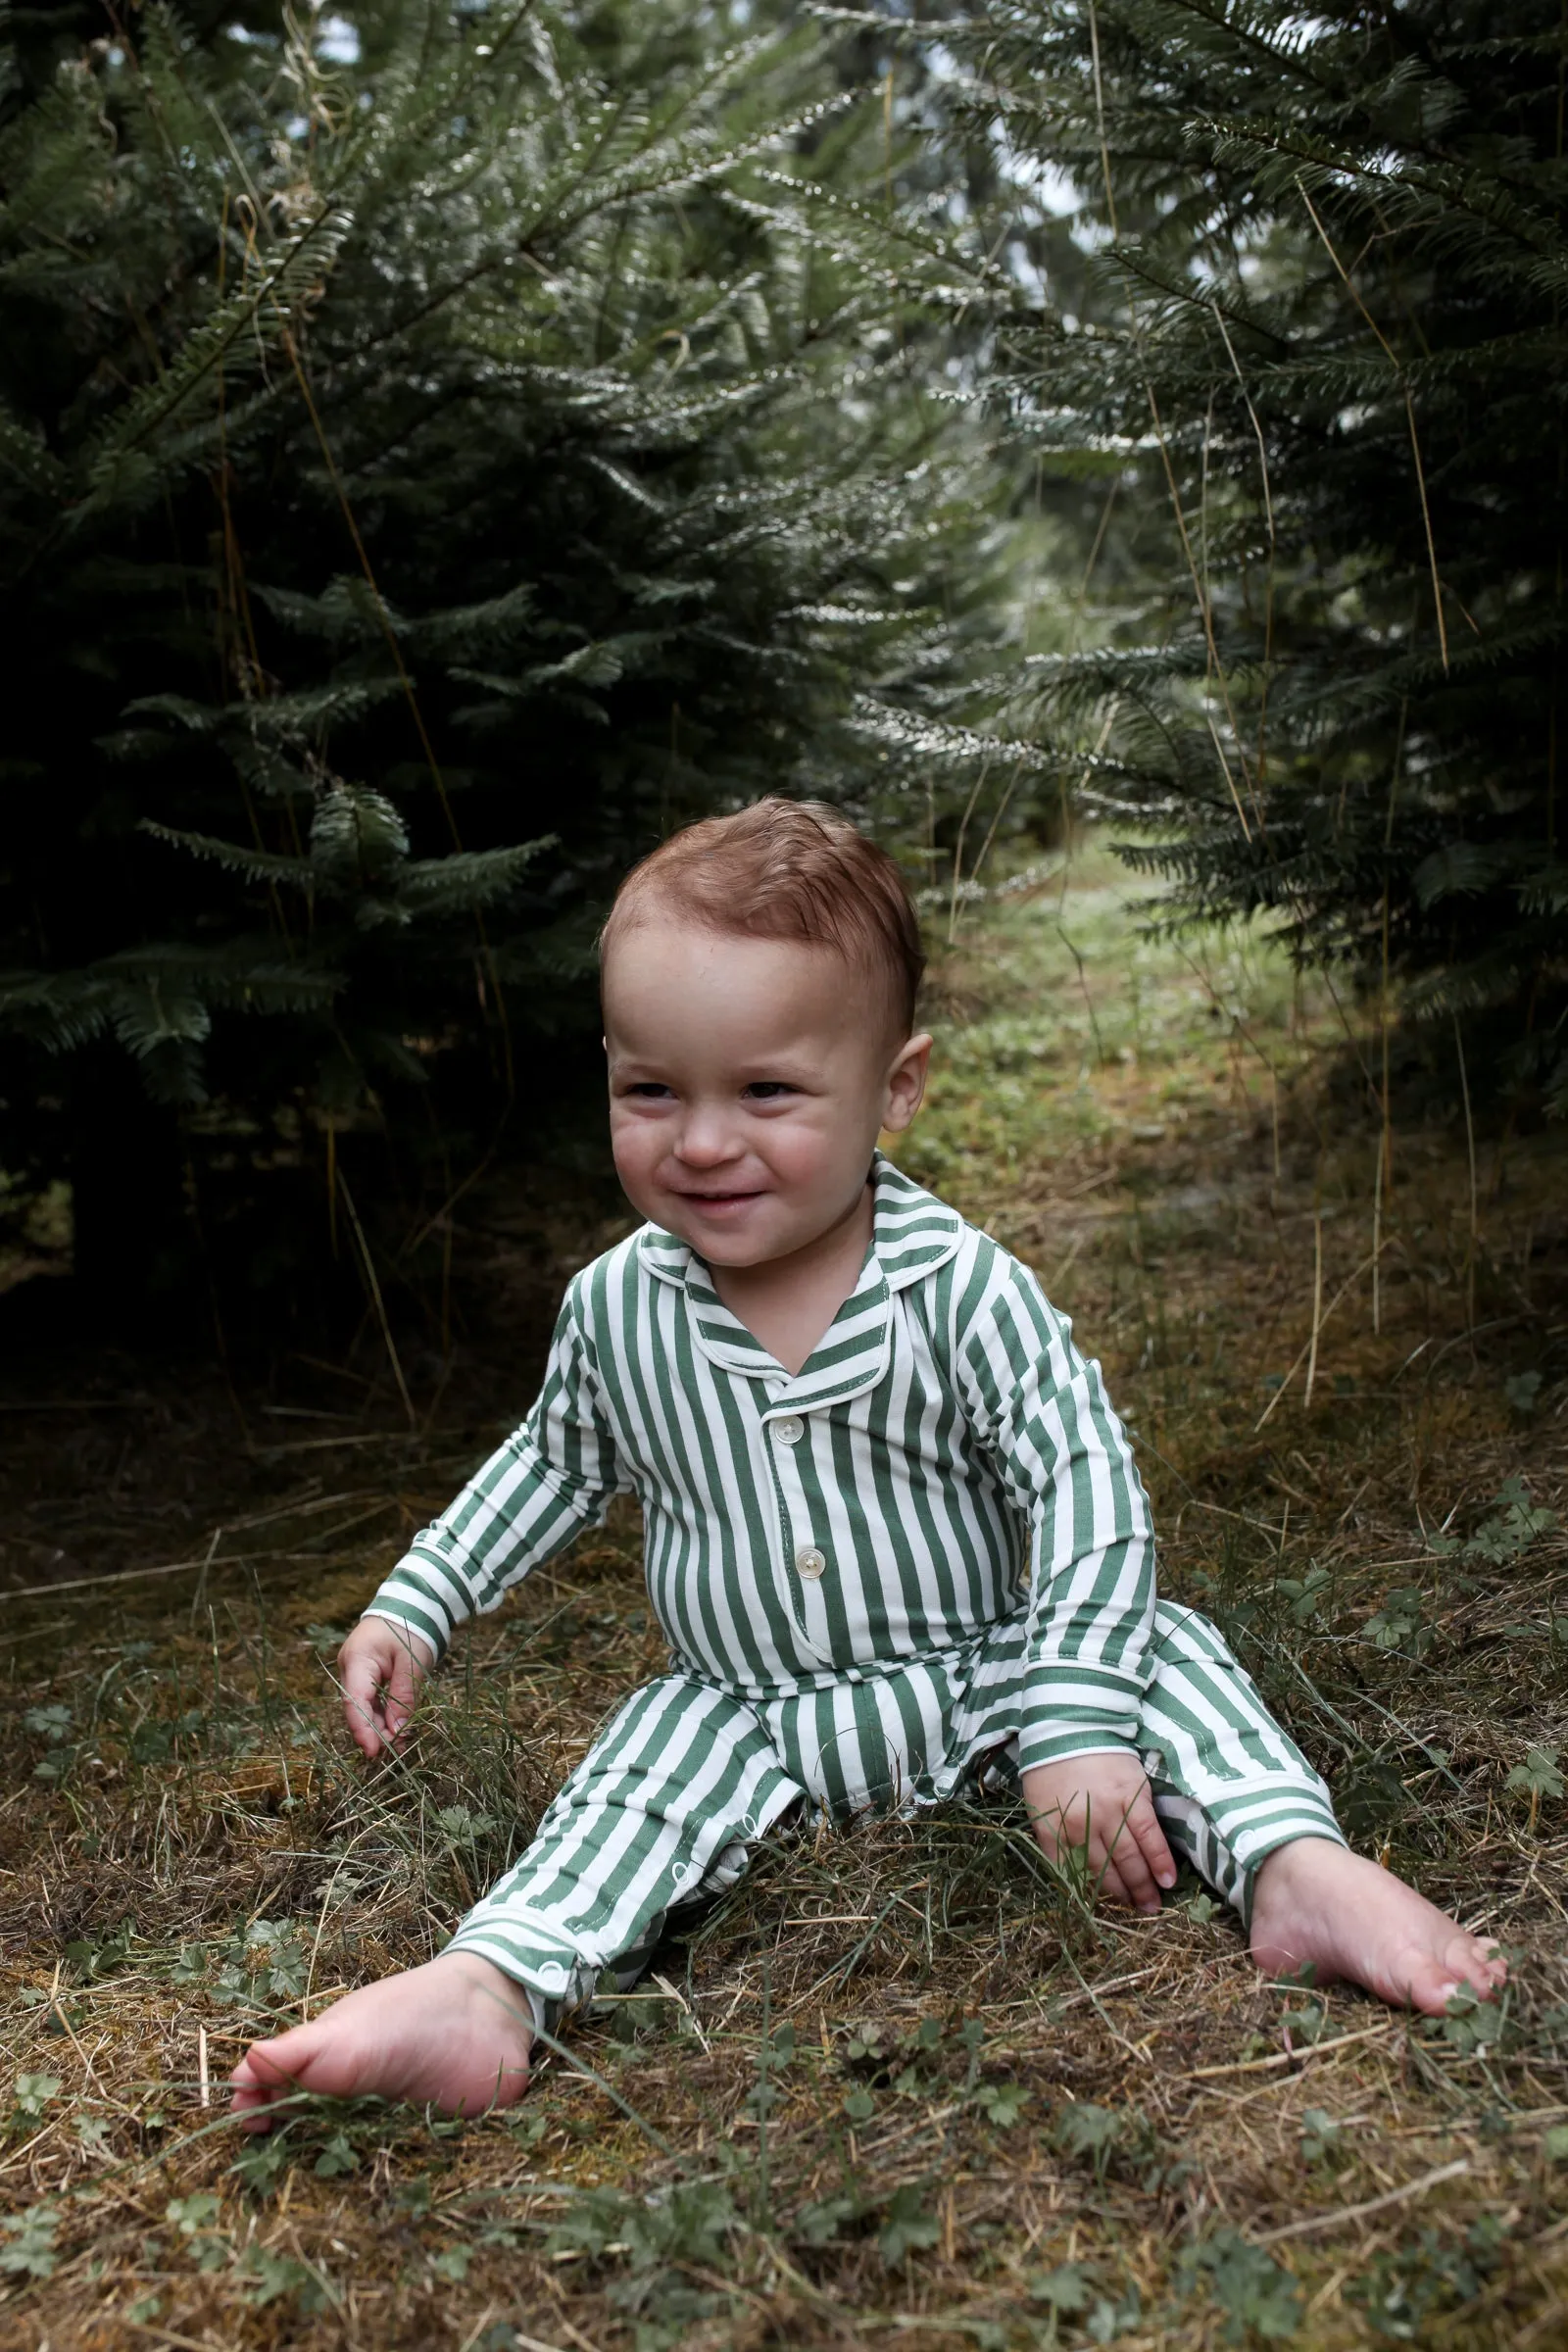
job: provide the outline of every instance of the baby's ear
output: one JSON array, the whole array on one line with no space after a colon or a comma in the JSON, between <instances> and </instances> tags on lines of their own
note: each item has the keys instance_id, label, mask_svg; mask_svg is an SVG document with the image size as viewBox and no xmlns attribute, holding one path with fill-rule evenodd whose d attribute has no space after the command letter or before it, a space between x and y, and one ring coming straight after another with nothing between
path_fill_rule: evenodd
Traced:
<instances>
[{"instance_id":1,"label":"baby's ear","mask_svg":"<svg viewBox=\"0 0 1568 2352\"><path fill-rule=\"evenodd\" d=\"M929 1033L921 1032L909 1038L897 1054L888 1073L883 1122L885 1131L900 1133L909 1125L922 1103L928 1076L933 1041Z\"/></svg>"}]
</instances>

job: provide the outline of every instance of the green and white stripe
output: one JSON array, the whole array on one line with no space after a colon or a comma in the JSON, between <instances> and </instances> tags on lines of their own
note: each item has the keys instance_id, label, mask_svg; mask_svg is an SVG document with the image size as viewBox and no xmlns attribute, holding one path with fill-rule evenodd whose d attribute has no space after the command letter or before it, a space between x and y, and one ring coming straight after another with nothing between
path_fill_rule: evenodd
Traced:
<instances>
[{"instance_id":1,"label":"green and white stripe","mask_svg":"<svg viewBox=\"0 0 1568 2352\"><path fill-rule=\"evenodd\" d=\"M483 1955L530 1988L542 2016L591 1998L601 1970L618 1964L632 1980L674 1910L713 1895L743 1875L752 1846L784 1821L882 1807L906 1811L990 1778L989 1766L1011 1781L1028 1676L1021 1620L993 1627L956 1678L924 1661L753 1705L678 1671L631 1694L546 1812L530 1849L466 1918L452 1944ZM1258 1863L1279 1845L1303 1835L1340 1838L1325 1786L1276 1724L1211 1626L1189 1610L1161 1605L1156 1611L1139 1743L1167 1838L1246 1918Z\"/></svg>"},{"instance_id":2,"label":"green and white stripe","mask_svg":"<svg viewBox=\"0 0 1568 2352\"><path fill-rule=\"evenodd\" d=\"M1173 1762L1165 1796L1202 1814L1239 1796L1252 1827L1337 1835L1319 1783L1254 1699L1234 1700L1236 1665L1205 1625L1180 1696L1164 1707L1174 1611L1156 1642L1152 1542L1146 1494L1101 1380L1027 1268L877 1155L873 1241L858 1282L804 1369L792 1377L719 1301L703 1261L678 1238L650 1225L583 1270L569 1287L535 1409L396 1567L370 1605L444 1650L456 1624L498 1606L509 1588L601 1518L615 1492L634 1492L643 1509L649 1594L671 1647L671 1674L630 1699L548 1814L535 1846L459 1935L553 1999L643 1933L675 1900L735 1875L750 1841L802 1800L835 1813L928 1802L955 1789L977 1757L1004 1748L1016 1769L1103 1748L1157 1749ZM1214 1846L1208 1874L1233 1898L1263 1850L1251 1832Z\"/></svg>"},{"instance_id":3,"label":"green and white stripe","mask_svg":"<svg viewBox=\"0 0 1568 2352\"><path fill-rule=\"evenodd\" d=\"M456 1623L498 1605L508 1588L600 1518L614 1492L632 1490L643 1507L649 1592L677 1665L744 1697L765 1700L916 1658L955 1658L1002 1620L1022 1617L1031 1670L1023 1763L1136 1741L1153 1605L1152 1544L1146 1496L1097 1366L1082 1359L1030 1271L878 1155L873 1242L858 1283L802 1372L791 1377L719 1301L704 1265L682 1241L649 1226L574 1278L558 1326L543 1391L529 1418L413 1546L372 1602L373 1612L407 1622L442 1651Z\"/></svg>"}]
</instances>

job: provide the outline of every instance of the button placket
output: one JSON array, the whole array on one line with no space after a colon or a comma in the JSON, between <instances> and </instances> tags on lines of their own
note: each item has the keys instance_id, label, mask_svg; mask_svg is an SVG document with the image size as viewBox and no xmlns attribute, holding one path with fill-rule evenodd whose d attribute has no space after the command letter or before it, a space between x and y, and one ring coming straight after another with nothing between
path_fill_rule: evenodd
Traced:
<instances>
[{"instance_id":1,"label":"button placket","mask_svg":"<svg viewBox=\"0 0 1568 2352\"><path fill-rule=\"evenodd\" d=\"M790 1609L800 1636L810 1652L821 1655L820 1626L813 1632L822 1604L810 1600L811 1591L828 1569L827 1555L814 1539L807 1483L801 1475L800 1447L805 1440L809 1453L809 1432L805 1416L792 1410L777 1411L764 1423L764 1439L779 1516L780 1565L783 1581L790 1593Z\"/></svg>"}]
</instances>

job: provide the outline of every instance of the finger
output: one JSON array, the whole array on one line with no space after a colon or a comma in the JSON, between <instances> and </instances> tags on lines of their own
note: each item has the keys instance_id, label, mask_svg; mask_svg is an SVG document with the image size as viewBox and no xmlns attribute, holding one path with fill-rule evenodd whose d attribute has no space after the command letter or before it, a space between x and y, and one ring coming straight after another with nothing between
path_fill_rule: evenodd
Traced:
<instances>
[{"instance_id":1,"label":"finger","mask_svg":"<svg viewBox=\"0 0 1568 2352\"><path fill-rule=\"evenodd\" d=\"M1145 1912L1158 1908L1158 1895L1147 1862L1130 1825L1137 1801L1133 1798L1114 1819L1107 1818L1103 1842L1110 1867L1114 1869L1126 1893L1126 1899L1138 1910Z\"/></svg>"},{"instance_id":2,"label":"finger","mask_svg":"<svg viewBox=\"0 0 1568 2352\"><path fill-rule=\"evenodd\" d=\"M1059 1805L1047 1803L1031 1813L1031 1826L1038 1841L1048 1857L1054 1863L1060 1860L1063 1847L1072 1842L1070 1818Z\"/></svg>"},{"instance_id":3,"label":"finger","mask_svg":"<svg viewBox=\"0 0 1568 2352\"><path fill-rule=\"evenodd\" d=\"M264 2045L253 2044L229 2076L232 2111L250 2132L269 2132L272 2128L271 2110L280 2098L285 2097L294 2086L286 2074L272 2063Z\"/></svg>"},{"instance_id":4,"label":"finger","mask_svg":"<svg viewBox=\"0 0 1568 2352\"><path fill-rule=\"evenodd\" d=\"M1136 1908L1121 1875L1113 1861L1103 1859L1091 1873L1091 1894L1094 1899L1116 1906Z\"/></svg>"},{"instance_id":5,"label":"finger","mask_svg":"<svg viewBox=\"0 0 1568 2352\"><path fill-rule=\"evenodd\" d=\"M258 2136L270 2133L273 2128L270 2099L264 2099L264 2095L235 2084L231 2104L233 2117L247 2134Z\"/></svg>"},{"instance_id":6,"label":"finger","mask_svg":"<svg viewBox=\"0 0 1568 2352\"><path fill-rule=\"evenodd\" d=\"M387 1732L394 1743L400 1740L416 1703L421 1674L419 1663L409 1645L399 1642L387 1677L383 1703Z\"/></svg>"},{"instance_id":7,"label":"finger","mask_svg":"<svg viewBox=\"0 0 1568 2352\"><path fill-rule=\"evenodd\" d=\"M348 1728L356 1743L367 1756L373 1758L379 1754L384 1743L378 1697L383 1669L382 1661L367 1650L360 1650L343 1661L342 1703Z\"/></svg>"},{"instance_id":8,"label":"finger","mask_svg":"<svg viewBox=\"0 0 1568 2352\"><path fill-rule=\"evenodd\" d=\"M364 1755L373 1757L380 1752L381 1737L375 1717L373 1687L368 1687L365 1680L357 1677L353 1683L345 1681L342 1695L343 1715L351 1737Z\"/></svg>"},{"instance_id":9,"label":"finger","mask_svg":"<svg viewBox=\"0 0 1568 2352\"><path fill-rule=\"evenodd\" d=\"M1120 1898L1140 1912L1148 1913L1159 1910L1159 1895L1137 1841L1125 1832L1116 1841L1113 1854L1106 1863L1106 1884L1113 1873L1122 1891Z\"/></svg>"},{"instance_id":10,"label":"finger","mask_svg":"<svg viewBox=\"0 0 1568 2352\"><path fill-rule=\"evenodd\" d=\"M1145 1864L1157 1885L1164 1888L1174 1887L1178 1877L1174 1859L1155 1813L1152 1796L1146 1792L1135 1803L1129 1815L1127 1827L1130 1837L1135 1839Z\"/></svg>"},{"instance_id":11,"label":"finger","mask_svg":"<svg viewBox=\"0 0 1568 2352\"><path fill-rule=\"evenodd\" d=\"M1091 1839L1090 1825L1076 1808L1055 1823L1055 1859L1059 1867L1068 1870L1083 1867L1092 1879L1104 1856L1095 1848L1102 1842Z\"/></svg>"}]
</instances>

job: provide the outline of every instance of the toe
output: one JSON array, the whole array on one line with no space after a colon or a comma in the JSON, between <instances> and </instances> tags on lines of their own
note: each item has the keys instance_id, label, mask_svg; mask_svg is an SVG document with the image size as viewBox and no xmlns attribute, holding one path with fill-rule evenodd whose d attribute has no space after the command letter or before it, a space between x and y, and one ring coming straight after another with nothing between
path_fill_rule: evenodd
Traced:
<instances>
[{"instance_id":1,"label":"toe","mask_svg":"<svg viewBox=\"0 0 1568 2352\"><path fill-rule=\"evenodd\" d=\"M1438 1951L1410 1948L1404 1955L1393 1995L1429 2016L1443 2016L1454 1998L1466 1992L1487 2000L1499 1988L1501 1979L1495 1976L1483 1948L1467 1938Z\"/></svg>"},{"instance_id":2,"label":"toe","mask_svg":"<svg viewBox=\"0 0 1568 2352\"><path fill-rule=\"evenodd\" d=\"M1490 1997L1501 1989L1508 1977L1507 1961L1495 1946L1473 1936L1466 1936L1456 1939L1446 1956L1451 1974L1482 1998Z\"/></svg>"},{"instance_id":3,"label":"toe","mask_svg":"<svg viewBox=\"0 0 1568 2352\"><path fill-rule=\"evenodd\" d=\"M1451 1999L1465 1987L1449 1969L1430 1954L1410 1953L1390 1989L1390 1996L1399 2004L1426 2016L1443 2016Z\"/></svg>"}]
</instances>

